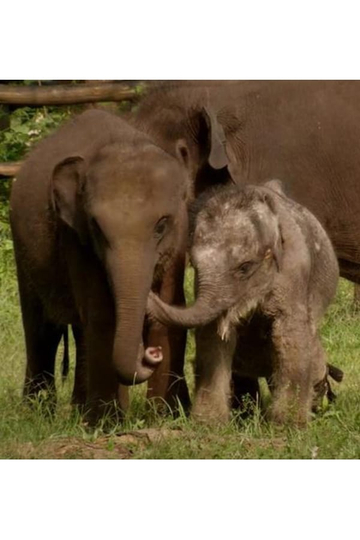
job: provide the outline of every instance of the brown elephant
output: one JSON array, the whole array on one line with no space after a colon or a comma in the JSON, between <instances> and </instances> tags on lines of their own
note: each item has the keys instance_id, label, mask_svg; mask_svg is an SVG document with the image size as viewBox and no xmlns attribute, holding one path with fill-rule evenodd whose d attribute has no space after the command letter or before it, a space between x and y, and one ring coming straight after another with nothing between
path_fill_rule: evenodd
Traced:
<instances>
[{"instance_id":1,"label":"brown elephant","mask_svg":"<svg viewBox=\"0 0 360 540\"><path fill-rule=\"evenodd\" d=\"M360 154L357 150L360 136L360 81L185 81L160 84L146 95L133 118L133 122L164 147L171 148L179 138L186 140L189 150L189 159L196 195L212 184L229 182L257 184L276 177L282 181L289 196L312 211L325 228L331 239L339 261L341 275L360 284L360 184L357 179L360 168ZM213 120L217 125L217 138L226 150L216 161L211 157L206 144L206 122L203 115L204 108L208 109ZM212 162L217 168L209 167Z\"/></svg>"},{"instance_id":2,"label":"brown elephant","mask_svg":"<svg viewBox=\"0 0 360 540\"><path fill-rule=\"evenodd\" d=\"M230 186L214 190L199 199L195 206L191 229L191 259L197 274L197 296L193 306L186 308L170 307L154 294L150 294L148 305L150 313L163 324L173 324L188 327L201 327L197 335L197 385L193 414L203 420L227 420L230 408L230 383L232 372L256 381L258 377L268 378L273 397L270 414L272 420L279 423L291 420L300 425L305 424L312 408L327 391L328 366L318 333L319 322L335 294L339 275L338 263L329 238L317 219L306 209L285 196L278 181L271 181L262 186Z\"/></svg>"},{"instance_id":3,"label":"brown elephant","mask_svg":"<svg viewBox=\"0 0 360 540\"><path fill-rule=\"evenodd\" d=\"M329 234L339 262L340 275L356 283L360 283L360 185L358 178L360 167L360 154L357 150L360 136L360 81L185 81L161 83L144 98L132 121L167 148L171 148L179 137L186 140L189 150L189 161L195 196L212 184L234 182L238 184L263 182L271 178L279 178L283 183L289 196L312 211ZM211 167L208 148L205 143L206 125L203 115L204 107L208 108L217 127L218 138L226 148L226 155L214 162L218 168ZM235 382L240 394L254 391L253 382L244 378Z\"/></svg>"},{"instance_id":4,"label":"brown elephant","mask_svg":"<svg viewBox=\"0 0 360 540\"><path fill-rule=\"evenodd\" d=\"M183 374L183 363L186 335L183 330L154 329L152 324L144 323L146 300L151 287L167 301L184 302L182 280L187 234L187 205L189 177L186 159L187 146L181 140L170 155L146 136L116 116L100 110L90 110L77 117L39 144L26 161L13 185L10 204L10 216L15 252L27 355L25 390L27 396L35 395L45 386L55 393L54 366L57 348L68 324L72 324L77 348L74 402L87 405L92 422L102 415L105 406L119 399L123 407L127 401L126 385L137 384L147 380L153 374L159 394L166 399L175 396L188 403L188 396Z\"/></svg>"}]
</instances>

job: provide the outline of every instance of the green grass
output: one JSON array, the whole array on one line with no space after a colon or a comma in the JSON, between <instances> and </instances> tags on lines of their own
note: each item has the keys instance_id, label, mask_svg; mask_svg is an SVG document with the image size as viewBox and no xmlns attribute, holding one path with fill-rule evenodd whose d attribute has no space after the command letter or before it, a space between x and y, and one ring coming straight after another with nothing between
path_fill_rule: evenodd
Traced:
<instances>
[{"instance_id":1,"label":"green grass","mask_svg":"<svg viewBox=\"0 0 360 540\"><path fill-rule=\"evenodd\" d=\"M239 458L360 458L360 315L355 312L352 304L353 286L342 280L335 301L329 310L322 328L323 341L331 362L344 370L346 379L339 385L334 384L338 399L335 405L327 408L311 422L306 430L280 428L270 425L263 420L259 411L255 410L255 415L245 421L234 416L228 425L217 429L196 425L182 413L175 419L157 414L145 401L145 385L131 390L132 397L130 409L122 425L117 425L106 435L99 429L90 433L80 416L69 406L73 380L73 365L68 379L62 386L60 374L60 361L57 367L58 407L55 417L47 416L36 402L32 408L25 405L21 399L25 362L24 344L11 244L5 230L0 251L0 340L1 362L0 395L0 458L7 458L120 458L184 459L189 458L227 459ZM192 363L194 355L193 337L190 332L187 355L186 374L190 387L194 387ZM191 275L186 284L191 297Z\"/></svg>"}]
</instances>

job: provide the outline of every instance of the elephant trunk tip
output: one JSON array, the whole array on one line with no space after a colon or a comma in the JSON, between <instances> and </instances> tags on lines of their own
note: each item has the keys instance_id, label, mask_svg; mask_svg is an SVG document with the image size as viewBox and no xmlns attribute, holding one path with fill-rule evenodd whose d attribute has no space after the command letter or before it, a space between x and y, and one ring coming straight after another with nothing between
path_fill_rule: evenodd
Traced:
<instances>
[{"instance_id":1,"label":"elephant trunk tip","mask_svg":"<svg viewBox=\"0 0 360 540\"><path fill-rule=\"evenodd\" d=\"M128 372L123 370L117 370L119 382L124 385L129 386L140 384L148 380L163 360L162 347L147 347L142 356L138 360L134 371L132 370Z\"/></svg>"},{"instance_id":2,"label":"elephant trunk tip","mask_svg":"<svg viewBox=\"0 0 360 540\"><path fill-rule=\"evenodd\" d=\"M153 367L156 367L162 362L163 358L162 347L158 346L159 347L148 347L145 351L143 362L143 363Z\"/></svg>"}]
</instances>

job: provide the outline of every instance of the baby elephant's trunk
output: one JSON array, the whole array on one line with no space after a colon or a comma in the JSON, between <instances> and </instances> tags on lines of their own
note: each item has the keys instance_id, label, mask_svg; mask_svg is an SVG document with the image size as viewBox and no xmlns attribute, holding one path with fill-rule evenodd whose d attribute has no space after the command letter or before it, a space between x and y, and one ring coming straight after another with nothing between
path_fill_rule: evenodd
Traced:
<instances>
[{"instance_id":1,"label":"baby elephant's trunk","mask_svg":"<svg viewBox=\"0 0 360 540\"><path fill-rule=\"evenodd\" d=\"M150 317L154 318L163 324L169 326L174 325L189 328L206 325L221 315L226 308L216 298L215 291L206 291L200 290L199 295L193 305L187 308L183 308L169 305L165 303L157 296L151 292L148 299L147 307L147 311Z\"/></svg>"}]
</instances>

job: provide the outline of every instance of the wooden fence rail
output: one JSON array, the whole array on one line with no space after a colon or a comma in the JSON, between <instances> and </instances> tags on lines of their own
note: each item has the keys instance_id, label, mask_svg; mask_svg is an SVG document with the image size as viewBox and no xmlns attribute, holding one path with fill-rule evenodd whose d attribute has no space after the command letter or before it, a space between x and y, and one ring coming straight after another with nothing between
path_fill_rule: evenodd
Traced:
<instances>
[{"instance_id":1,"label":"wooden fence rail","mask_svg":"<svg viewBox=\"0 0 360 540\"><path fill-rule=\"evenodd\" d=\"M88 103L112 101L117 102L127 100L136 101L139 96L137 91L124 83L116 82L102 83L91 83L80 85L58 85L51 87L16 86L0 85L0 104L7 104L23 106L71 105Z\"/></svg>"},{"instance_id":2,"label":"wooden fence rail","mask_svg":"<svg viewBox=\"0 0 360 540\"><path fill-rule=\"evenodd\" d=\"M15 177L19 170L22 164L22 162L9 162L5 163L0 163L0 178L9 177Z\"/></svg>"},{"instance_id":3,"label":"wooden fence rail","mask_svg":"<svg viewBox=\"0 0 360 540\"><path fill-rule=\"evenodd\" d=\"M138 100L140 95L133 86L122 82L110 82L100 81L98 82L89 82L79 85L61 84L57 84L53 86L19 86L0 84L0 104L36 107L54 105L71 105L101 102L118 102L126 100L134 102ZM22 162L9 162L5 163L0 163L0 179L16 176L21 166Z\"/></svg>"}]
</instances>

